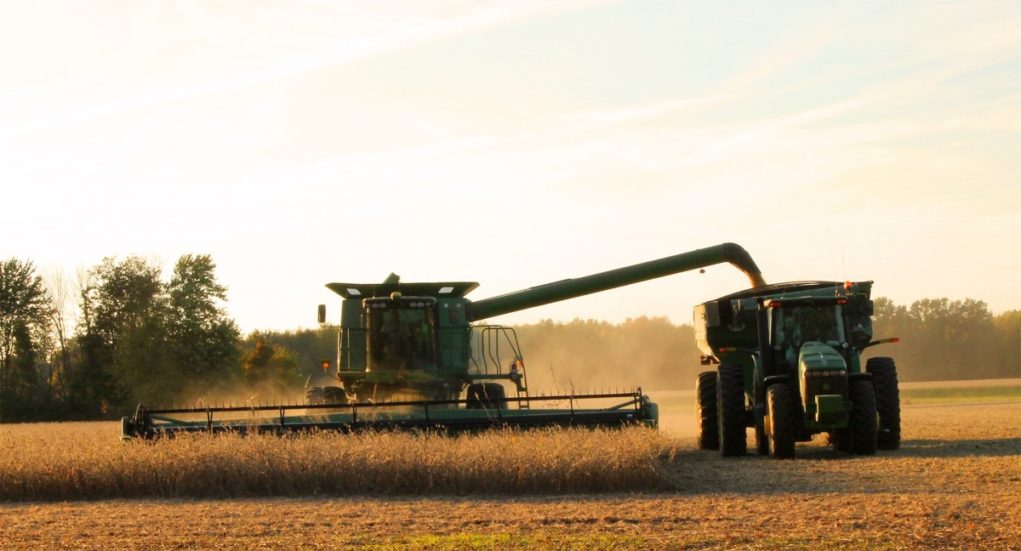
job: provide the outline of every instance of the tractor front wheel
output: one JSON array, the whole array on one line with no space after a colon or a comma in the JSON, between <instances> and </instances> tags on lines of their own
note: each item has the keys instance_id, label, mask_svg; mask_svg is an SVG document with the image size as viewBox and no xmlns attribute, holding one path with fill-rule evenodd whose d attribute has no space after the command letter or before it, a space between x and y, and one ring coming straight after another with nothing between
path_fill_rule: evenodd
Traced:
<instances>
[{"instance_id":1,"label":"tractor front wheel","mask_svg":"<svg viewBox=\"0 0 1021 551\"><path fill-rule=\"evenodd\" d=\"M876 393L873 381L868 379L851 380L850 394L852 405L849 422L850 443L849 450L852 455L874 455L877 448L878 420L876 401Z\"/></svg>"},{"instance_id":2,"label":"tractor front wheel","mask_svg":"<svg viewBox=\"0 0 1021 551\"><path fill-rule=\"evenodd\" d=\"M887 357L875 357L868 360L866 364L866 371L872 374L875 384L879 422L877 441L878 448L884 450L895 450L899 448L901 437L900 406L898 380L894 359Z\"/></svg>"},{"instance_id":3,"label":"tractor front wheel","mask_svg":"<svg viewBox=\"0 0 1021 551\"><path fill-rule=\"evenodd\" d=\"M755 435L756 451L757 455L765 456L769 454L769 438L766 432L764 415L758 411L759 406L756 406L753 410L753 414L755 417Z\"/></svg>"},{"instance_id":4,"label":"tractor front wheel","mask_svg":"<svg viewBox=\"0 0 1021 551\"><path fill-rule=\"evenodd\" d=\"M717 399L717 373L713 371L699 373L696 382L696 395L697 445L700 450L718 450L720 444Z\"/></svg>"},{"instance_id":5,"label":"tractor front wheel","mask_svg":"<svg viewBox=\"0 0 1021 551\"><path fill-rule=\"evenodd\" d=\"M722 456L741 456L747 454L746 427L747 414L745 406L744 377L744 368L739 364L724 362L718 368L717 394L720 452Z\"/></svg>"},{"instance_id":6,"label":"tractor front wheel","mask_svg":"<svg viewBox=\"0 0 1021 551\"><path fill-rule=\"evenodd\" d=\"M795 457L795 443L798 425L795 415L797 411L794 402L794 395L790 385L783 383L776 383L767 388L767 404L769 416L768 444L770 456L779 459L791 459Z\"/></svg>"}]
</instances>

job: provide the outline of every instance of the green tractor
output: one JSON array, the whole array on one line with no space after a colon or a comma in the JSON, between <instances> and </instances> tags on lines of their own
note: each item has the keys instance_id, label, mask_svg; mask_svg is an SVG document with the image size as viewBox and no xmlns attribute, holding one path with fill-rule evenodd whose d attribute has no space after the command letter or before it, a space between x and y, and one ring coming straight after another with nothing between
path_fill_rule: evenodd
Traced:
<instances>
[{"instance_id":1,"label":"green tractor","mask_svg":"<svg viewBox=\"0 0 1021 551\"><path fill-rule=\"evenodd\" d=\"M717 450L724 456L741 456L747 453L746 428L754 428L756 453L777 458L794 458L796 442L810 441L816 434L826 433L835 449L857 455L872 455L877 449L894 450L900 446L900 411L898 381L894 359L886 357L869 358L862 366L861 353L870 346L899 341L894 338L873 341L871 282L845 282L813 281L774 284L738 292L695 306L694 316L696 337L704 365L717 364L717 370L701 372L696 381L697 442L700 449Z\"/></svg>"}]
</instances>

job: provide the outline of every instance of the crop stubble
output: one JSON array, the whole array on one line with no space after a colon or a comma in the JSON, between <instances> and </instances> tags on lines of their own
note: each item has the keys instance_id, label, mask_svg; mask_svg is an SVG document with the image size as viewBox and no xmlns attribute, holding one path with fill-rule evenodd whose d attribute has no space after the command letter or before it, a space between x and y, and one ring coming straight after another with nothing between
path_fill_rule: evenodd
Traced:
<instances>
[{"instance_id":1,"label":"crop stubble","mask_svg":"<svg viewBox=\"0 0 1021 551\"><path fill-rule=\"evenodd\" d=\"M539 546L561 548L785 547L822 546L829 548L1021 548L1021 403L1000 404L905 407L905 443L903 449L867 458L847 458L816 444L799 446L799 460L778 462L751 456L737 461L694 450L690 437L674 436L656 474L675 488L665 493L548 496L372 497L174 500L109 500L90 502L0 504L5 521L0 524L0 546L161 548L222 547L256 548L338 546L437 548L527 548ZM576 457L600 457L608 449L634 444L617 436L588 448L583 441ZM552 431L547 442L531 443L532 454L543 455L543 446L574 446ZM516 458L527 469L527 456ZM102 446L118 445L104 438ZM534 488L524 493L545 493ZM498 448L492 455L509 452Z\"/></svg>"}]
</instances>

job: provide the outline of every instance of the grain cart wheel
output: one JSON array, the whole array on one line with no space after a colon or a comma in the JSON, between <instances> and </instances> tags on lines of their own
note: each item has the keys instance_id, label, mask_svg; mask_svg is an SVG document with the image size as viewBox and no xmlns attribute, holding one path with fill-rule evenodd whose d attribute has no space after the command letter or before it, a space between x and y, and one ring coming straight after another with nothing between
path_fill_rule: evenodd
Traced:
<instances>
[{"instance_id":1,"label":"grain cart wheel","mask_svg":"<svg viewBox=\"0 0 1021 551\"><path fill-rule=\"evenodd\" d=\"M828 443L833 445L835 450L841 452L849 452L850 448L849 444L850 440L850 435L848 429L837 429L828 433Z\"/></svg>"},{"instance_id":2,"label":"grain cart wheel","mask_svg":"<svg viewBox=\"0 0 1021 551\"><path fill-rule=\"evenodd\" d=\"M849 431L850 435L849 452L854 455L874 455L877 447L878 420L876 405L876 393L873 381L868 379L855 379L851 381L850 394L852 405L849 421Z\"/></svg>"},{"instance_id":3,"label":"grain cart wheel","mask_svg":"<svg viewBox=\"0 0 1021 551\"><path fill-rule=\"evenodd\" d=\"M467 401L466 409L506 409L507 403L505 392L503 386L498 383L475 383L468 386L466 397Z\"/></svg>"},{"instance_id":4,"label":"grain cart wheel","mask_svg":"<svg viewBox=\"0 0 1021 551\"><path fill-rule=\"evenodd\" d=\"M713 371L699 373L696 382L696 399L697 441L698 448L702 450L718 450L720 442L719 437L719 429L717 405L717 373Z\"/></svg>"},{"instance_id":5,"label":"grain cart wheel","mask_svg":"<svg viewBox=\"0 0 1021 551\"><path fill-rule=\"evenodd\" d=\"M744 383L744 368L740 365L727 362L722 362L718 368L717 397L720 450L722 456L741 456L747 454L746 429L746 417Z\"/></svg>"},{"instance_id":6,"label":"grain cart wheel","mask_svg":"<svg viewBox=\"0 0 1021 551\"><path fill-rule=\"evenodd\" d=\"M770 420L768 434L769 455L777 459L795 458L795 440L798 428L793 392L789 384L783 383L776 383L767 388L767 407Z\"/></svg>"},{"instance_id":7,"label":"grain cart wheel","mask_svg":"<svg viewBox=\"0 0 1021 551\"><path fill-rule=\"evenodd\" d=\"M753 377L754 384L752 414L754 423L756 455L764 456L769 454L769 447L768 436L765 429L766 403L766 393L764 389L764 382L760 367L756 365Z\"/></svg>"},{"instance_id":8,"label":"grain cart wheel","mask_svg":"<svg viewBox=\"0 0 1021 551\"><path fill-rule=\"evenodd\" d=\"M901 437L900 408L898 379L894 359L887 357L877 357L868 359L866 365L866 371L872 374L875 385L879 423L877 439L877 448L884 450L895 450L899 448Z\"/></svg>"},{"instance_id":9,"label":"grain cart wheel","mask_svg":"<svg viewBox=\"0 0 1021 551\"><path fill-rule=\"evenodd\" d=\"M755 431L756 453L758 455L769 455L769 438L766 432L764 422L764 416L757 413L753 413L755 416Z\"/></svg>"}]
</instances>

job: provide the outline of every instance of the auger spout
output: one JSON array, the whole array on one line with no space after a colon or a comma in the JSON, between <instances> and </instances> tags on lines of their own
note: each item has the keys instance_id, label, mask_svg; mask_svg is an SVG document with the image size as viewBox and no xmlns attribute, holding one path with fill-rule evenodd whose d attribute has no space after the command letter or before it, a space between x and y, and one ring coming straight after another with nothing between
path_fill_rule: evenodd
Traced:
<instances>
[{"instance_id":1,"label":"auger spout","mask_svg":"<svg viewBox=\"0 0 1021 551\"><path fill-rule=\"evenodd\" d=\"M549 283L490 298L472 302L469 317L473 321L569 299L721 263L729 263L745 273L753 287L760 287L766 284L756 263L744 248L733 242L718 245L582 277Z\"/></svg>"}]
</instances>

